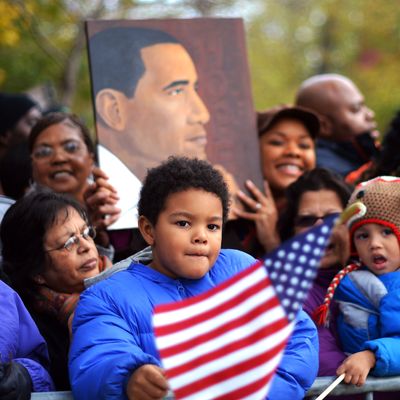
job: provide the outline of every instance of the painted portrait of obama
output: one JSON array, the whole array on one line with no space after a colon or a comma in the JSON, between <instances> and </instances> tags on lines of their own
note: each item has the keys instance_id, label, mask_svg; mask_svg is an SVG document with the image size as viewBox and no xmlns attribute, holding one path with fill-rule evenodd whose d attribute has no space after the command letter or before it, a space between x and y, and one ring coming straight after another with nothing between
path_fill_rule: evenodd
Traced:
<instances>
[{"instance_id":1,"label":"painted portrait of obama","mask_svg":"<svg viewBox=\"0 0 400 400\"><path fill-rule=\"evenodd\" d=\"M121 160L135 175L139 180L143 180L148 168L154 167L171 155L183 155L205 159L206 153L207 136L204 126L209 120L210 116L207 108L197 91L198 85L197 71L191 57L185 48L173 37L165 32L153 29L133 27L118 27L101 31L90 38L91 68L97 120L97 131L102 145L117 155Z\"/></svg>"},{"instance_id":2,"label":"painted portrait of obama","mask_svg":"<svg viewBox=\"0 0 400 400\"><path fill-rule=\"evenodd\" d=\"M207 149L215 152L207 134L206 125L210 119L209 109L198 93L198 74L193 59L186 49L175 37L164 31L147 27L129 26L108 27L102 30L90 33L90 21L88 26L88 45L97 135L99 143L98 150L100 165L110 178L110 182L117 190L121 200L118 205L122 210L121 218L113 225L112 229L130 228L137 226L136 206L142 182L148 169L158 165L172 155L183 155L207 160ZM215 165L224 176L233 195L238 189L235 178L221 164ZM243 107L239 107L235 115L239 121L243 121L241 114ZM239 151L248 146L251 141L243 137L246 144L238 146ZM257 149L256 135L253 146ZM228 137L231 144L236 142ZM218 114L224 118L226 114Z\"/></svg>"}]
</instances>

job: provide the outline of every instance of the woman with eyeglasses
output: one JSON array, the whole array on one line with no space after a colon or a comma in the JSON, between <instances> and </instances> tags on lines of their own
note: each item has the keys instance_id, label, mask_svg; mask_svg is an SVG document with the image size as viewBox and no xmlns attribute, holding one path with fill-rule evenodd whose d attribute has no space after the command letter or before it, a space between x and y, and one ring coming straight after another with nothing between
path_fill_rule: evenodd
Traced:
<instances>
[{"instance_id":1,"label":"woman with eyeglasses","mask_svg":"<svg viewBox=\"0 0 400 400\"><path fill-rule=\"evenodd\" d=\"M287 203L286 212L282 214L278 224L282 241L305 231L322 222L326 218L332 215L339 215L346 207L352 188L344 182L342 178L323 168L316 168L305 173L296 181L289 186L286 191ZM349 239L347 230L343 225L334 229L332 236L320 265L316 279L303 306L304 310L311 316L314 310L322 303L328 287L332 279L345 264L349 256ZM318 331L320 343L320 364L318 376L336 376L336 370L346 357L339 345L336 335L335 324L331 322L330 327L318 327ZM336 312L334 307L331 311L334 319Z\"/></svg>"},{"instance_id":2,"label":"woman with eyeglasses","mask_svg":"<svg viewBox=\"0 0 400 400\"><path fill-rule=\"evenodd\" d=\"M97 243L103 247L104 254L111 258L111 253L106 250L109 246L109 237L105 229L119 218L120 211L116 206L118 196L115 190L107 181L107 177L95 164L95 149L88 129L77 116L68 113L56 112L47 115L40 119L33 128L29 137L29 147L32 163L32 177L35 185L47 187L58 193L68 194L85 206L89 214L91 222L98 232Z\"/></svg>"},{"instance_id":3,"label":"woman with eyeglasses","mask_svg":"<svg viewBox=\"0 0 400 400\"><path fill-rule=\"evenodd\" d=\"M11 282L12 286L22 298L48 345L51 364L51 374L57 390L66 390L70 388L68 376L67 363L69 344L69 325L80 294L85 289L85 280L99 274L110 264L109 260L99 255L94 241L95 231L90 225L85 208L71 197L56 193L48 189L38 189L31 192L11 206L5 215L0 228L0 235L3 245L3 267Z\"/></svg>"}]
</instances>

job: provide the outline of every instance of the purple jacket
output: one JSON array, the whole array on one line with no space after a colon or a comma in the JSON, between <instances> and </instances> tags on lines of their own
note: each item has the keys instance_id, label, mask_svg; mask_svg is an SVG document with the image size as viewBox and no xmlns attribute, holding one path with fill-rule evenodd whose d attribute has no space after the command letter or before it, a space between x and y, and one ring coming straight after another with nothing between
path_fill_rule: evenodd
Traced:
<instances>
[{"instance_id":1,"label":"purple jacket","mask_svg":"<svg viewBox=\"0 0 400 400\"><path fill-rule=\"evenodd\" d=\"M346 357L340 346L336 333L336 325L332 320L329 327L317 327L320 345L319 356L319 367L318 376L335 376L337 369ZM311 316L314 310L322 303L328 287L338 270L336 269L320 269L307 298L303 305L304 311ZM330 310L333 321L336 313L334 305Z\"/></svg>"},{"instance_id":2,"label":"purple jacket","mask_svg":"<svg viewBox=\"0 0 400 400\"><path fill-rule=\"evenodd\" d=\"M17 362L25 367L28 371L31 377L33 386L33 391L41 392L54 390L53 382L46 368L49 364L46 344L38 329L17 293L7 286L4 282L0 281L0 362L4 363L12 361Z\"/></svg>"}]
</instances>

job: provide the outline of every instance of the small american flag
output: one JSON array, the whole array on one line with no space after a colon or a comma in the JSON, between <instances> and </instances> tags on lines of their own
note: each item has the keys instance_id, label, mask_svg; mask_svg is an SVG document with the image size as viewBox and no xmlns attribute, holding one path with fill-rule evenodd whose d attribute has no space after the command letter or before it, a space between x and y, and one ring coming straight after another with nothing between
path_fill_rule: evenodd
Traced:
<instances>
[{"instance_id":1,"label":"small american flag","mask_svg":"<svg viewBox=\"0 0 400 400\"><path fill-rule=\"evenodd\" d=\"M178 302L157 306L154 311L153 322L156 342L167 377L176 399L262 399L266 397L273 376L283 354L286 343L293 329L295 317L311 285L328 240L335 217L286 242L265 258L214 288L200 295Z\"/></svg>"}]
</instances>

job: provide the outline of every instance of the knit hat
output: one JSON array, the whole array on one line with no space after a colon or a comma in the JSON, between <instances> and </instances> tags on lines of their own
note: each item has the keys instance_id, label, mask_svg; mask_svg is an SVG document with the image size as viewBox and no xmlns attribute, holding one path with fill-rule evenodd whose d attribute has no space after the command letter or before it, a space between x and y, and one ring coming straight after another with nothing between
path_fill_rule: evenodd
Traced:
<instances>
[{"instance_id":1,"label":"knit hat","mask_svg":"<svg viewBox=\"0 0 400 400\"><path fill-rule=\"evenodd\" d=\"M4 135L8 130L12 129L23 116L33 107L38 105L31 98L24 94L18 94L0 93L0 135Z\"/></svg>"},{"instance_id":2,"label":"knit hat","mask_svg":"<svg viewBox=\"0 0 400 400\"><path fill-rule=\"evenodd\" d=\"M375 223L386 226L392 230L396 236L400 245L400 177L381 176L359 184L355 189L350 198L349 205L356 203L362 203L365 207L365 212L354 216L348 223L349 230L351 241L352 254L356 254L353 242L353 236L355 231L363 225L370 223Z\"/></svg>"},{"instance_id":3,"label":"knit hat","mask_svg":"<svg viewBox=\"0 0 400 400\"><path fill-rule=\"evenodd\" d=\"M353 242L353 236L355 231L363 225L371 223L374 223L386 226L392 230L396 236L400 244L400 177L381 176L359 184L351 195L347 209L353 209L357 211L348 219L347 224L349 228L352 253L357 255ZM349 273L360 268L361 264L351 264L337 273L331 282L329 286L322 305L315 310L312 316L317 325L322 325L326 322L328 315L329 307L335 291L341 280Z\"/></svg>"}]
</instances>

